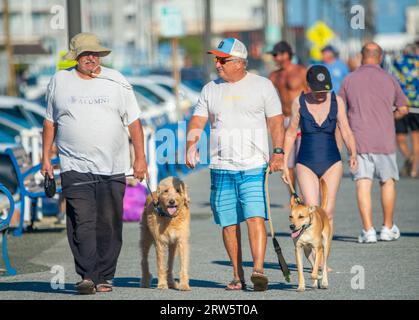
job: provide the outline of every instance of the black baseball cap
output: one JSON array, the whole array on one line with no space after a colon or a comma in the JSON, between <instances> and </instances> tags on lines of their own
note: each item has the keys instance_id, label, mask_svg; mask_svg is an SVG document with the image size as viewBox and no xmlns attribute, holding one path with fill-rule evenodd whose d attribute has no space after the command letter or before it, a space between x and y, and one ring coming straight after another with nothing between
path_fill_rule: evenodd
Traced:
<instances>
[{"instance_id":1,"label":"black baseball cap","mask_svg":"<svg viewBox=\"0 0 419 320\"><path fill-rule=\"evenodd\" d=\"M338 52L335 47L334 47L331 45L327 45L320 51L322 52L329 51L333 53L335 55L333 56L338 56Z\"/></svg>"},{"instance_id":2,"label":"black baseball cap","mask_svg":"<svg viewBox=\"0 0 419 320\"><path fill-rule=\"evenodd\" d=\"M320 65L312 65L307 72L306 80L310 88L313 92L322 92L331 91L333 88L330 74L326 66Z\"/></svg>"},{"instance_id":3,"label":"black baseball cap","mask_svg":"<svg viewBox=\"0 0 419 320\"><path fill-rule=\"evenodd\" d=\"M291 46L285 41L280 41L274 46L272 51L268 52L268 53L273 55L278 53L287 52L288 52L289 55L291 59L293 52Z\"/></svg>"}]
</instances>

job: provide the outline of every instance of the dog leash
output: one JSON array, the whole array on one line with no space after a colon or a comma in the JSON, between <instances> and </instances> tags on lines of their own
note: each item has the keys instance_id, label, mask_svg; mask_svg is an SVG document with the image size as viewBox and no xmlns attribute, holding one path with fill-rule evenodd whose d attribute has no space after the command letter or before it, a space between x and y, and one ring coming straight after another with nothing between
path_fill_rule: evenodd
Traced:
<instances>
[{"instance_id":1,"label":"dog leash","mask_svg":"<svg viewBox=\"0 0 419 320\"><path fill-rule=\"evenodd\" d=\"M91 180L93 181L77 182L72 184L72 186L78 186L92 184L102 182L99 180ZM125 175L116 176L112 177L105 181L105 182L110 181L114 181L123 178L134 177L134 175L133 174L127 175L123 174Z\"/></svg>"},{"instance_id":2,"label":"dog leash","mask_svg":"<svg viewBox=\"0 0 419 320\"><path fill-rule=\"evenodd\" d=\"M268 214L271 235L273 242L274 249L277 255L279 264L286 281L290 283L290 272L288 268L288 266L282 253L281 247L280 247L279 243L275 237L275 234L272 221L271 214L270 204L269 187L268 179L270 174L270 170L269 165L266 170L265 177L265 187L266 199L266 203Z\"/></svg>"},{"instance_id":3,"label":"dog leash","mask_svg":"<svg viewBox=\"0 0 419 320\"><path fill-rule=\"evenodd\" d=\"M296 192L292 184L293 183L287 183L288 186L291 192L291 194L294 198L295 202L298 204L303 204L303 202Z\"/></svg>"}]
</instances>

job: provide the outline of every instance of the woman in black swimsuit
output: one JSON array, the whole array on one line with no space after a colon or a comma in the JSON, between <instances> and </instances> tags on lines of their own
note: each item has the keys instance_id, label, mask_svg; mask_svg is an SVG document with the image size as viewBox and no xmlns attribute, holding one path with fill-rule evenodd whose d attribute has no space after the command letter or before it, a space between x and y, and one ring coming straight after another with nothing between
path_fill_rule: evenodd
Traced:
<instances>
[{"instance_id":1,"label":"woman in black swimsuit","mask_svg":"<svg viewBox=\"0 0 419 320\"><path fill-rule=\"evenodd\" d=\"M307 71L307 79L311 92L307 94L302 93L294 102L292 108L291 122L286 132L284 148L285 155L283 163L287 163L289 152L294 142L299 125L302 132L302 139L296 165L297 179L305 204L313 206L319 206L319 181L322 177L327 184L328 196L326 211L333 229L333 220L336 196L343 172L343 167L339 150L336 143L335 132L338 126L350 154L349 164L352 171L357 167L356 147L355 140L347 119L344 102L331 91L332 87L330 75L326 67L315 64ZM284 166L283 178L286 183L290 182L288 170Z\"/></svg>"}]
</instances>

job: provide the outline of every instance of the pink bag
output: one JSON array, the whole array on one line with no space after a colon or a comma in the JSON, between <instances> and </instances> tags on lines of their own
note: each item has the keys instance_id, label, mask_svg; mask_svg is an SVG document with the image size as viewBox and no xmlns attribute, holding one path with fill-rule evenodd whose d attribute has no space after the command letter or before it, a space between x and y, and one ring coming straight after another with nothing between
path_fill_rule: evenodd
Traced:
<instances>
[{"instance_id":1,"label":"pink bag","mask_svg":"<svg viewBox=\"0 0 419 320\"><path fill-rule=\"evenodd\" d=\"M138 183L137 186L131 186L127 185L125 192L124 200L123 204L124 208L123 217L123 221L141 221L142 213L143 213L147 195L147 189L140 183Z\"/></svg>"}]
</instances>

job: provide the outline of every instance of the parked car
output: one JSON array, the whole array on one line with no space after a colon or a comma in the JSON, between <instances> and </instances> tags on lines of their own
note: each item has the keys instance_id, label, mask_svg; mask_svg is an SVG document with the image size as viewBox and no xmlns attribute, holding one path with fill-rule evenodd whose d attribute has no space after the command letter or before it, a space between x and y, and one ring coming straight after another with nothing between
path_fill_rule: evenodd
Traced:
<instances>
[{"instance_id":1,"label":"parked car","mask_svg":"<svg viewBox=\"0 0 419 320\"><path fill-rule=\"evenodd\" d=\"M21 139L20 135L22 131L26 129L26 128L6 118L4 118L0 116L0 151L4 150L8 147L13 147L21 143Z\"/></svg>"},{"instance_id":2,"label":"parked car","mask_svg":"<svg viewBox=\"0 0 419 320\"><path fill-rule=\"evenodd\" d=\"M128 82L132 85L134 91L150 100L155 104L157 108L161 108L168 116L170 122L176 122L177 118L175 98L173 94L171 94L161 87L152 81L148 79L137 77L127 77Z\"/></svg>"},{"instance_id":3,"label":"parked car","mask_svg":"<svg viewBox=\"0 0 419 320\"><path fill-rule=\"evenodd\" d=\"M165 124L170 122L168 115L164 109L157 106L150 100L139 93L135 91L136 100L141 111L141 121L143 125L147 125L153 127L159 127Z\"/></svg>"},{"instance_id":4,"label":"parked car","mask_svg":"<svg viewBox=\"0 0 419 320\"><path fill-rule=\"evenodd\" d=\"M179 96L182 102L184 101L185 104L189 103L191 104L184 107L190 107L191 105L195 105L198 101L200 93L190 88L186 85L180 82L179 87ZM166 76L162 75L150 75L146 77L165 89L172 94L174 94L175 80L171 77Z\"/></svg>"},{"instance_id":5,"label":"parked car","mask_svg":"<svg viewBox=\"0 0 419 320\"><path fill-rule=\"evenodd\" d=\"M40 105L33 102L28 101L22 98L6 96L0 96L0 116L7 118L27 128L36 127L42 127L46 111L46 109Z\"/></svg>"}]
</instances>

